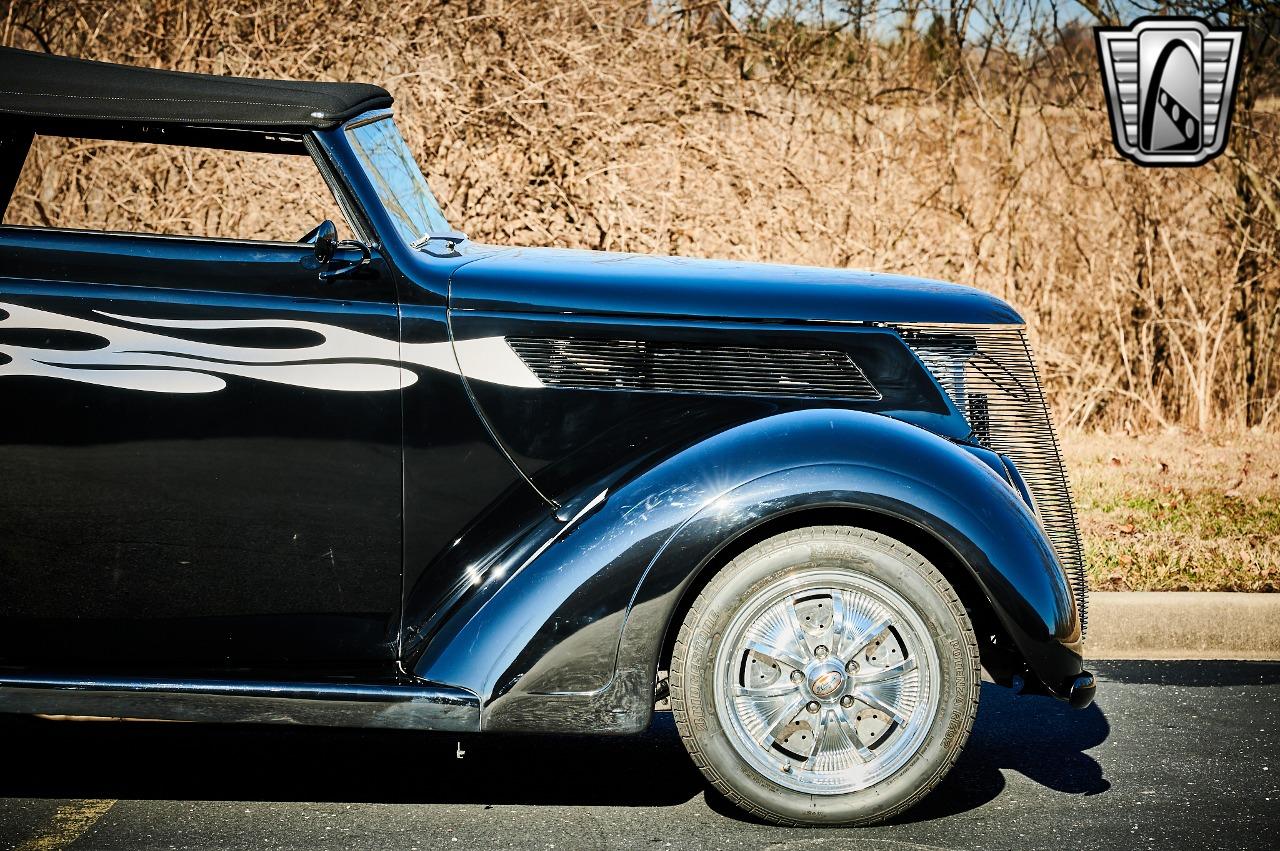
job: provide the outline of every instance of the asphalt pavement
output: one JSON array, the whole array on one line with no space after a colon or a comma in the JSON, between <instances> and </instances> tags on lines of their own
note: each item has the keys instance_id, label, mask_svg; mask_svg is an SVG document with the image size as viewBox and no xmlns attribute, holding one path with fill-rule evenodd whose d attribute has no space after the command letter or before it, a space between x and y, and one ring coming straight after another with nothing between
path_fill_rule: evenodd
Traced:
<instances>
[{"instance_id":1,"label":"asphalt pavement","mask_svg":"<svg viewBox=\"0 0 1280 851\"><path fill-rule=\"evenodd\" d=\"M984 683L980 713L966 753L941 787L918 807L884 827L849 830L778 828L749 821L707 790L683 751L669 713L659 713L649 734L631 739L480 737L458 737L405 732L118 722L66 722L0 717L0 849L248 849L617 848L839 849L1276 848L1280 835L1280 662L1093 662L1101 681L1095 706L1078 712L1048 698L1019 696Z\"/></svg>"}]
</instances>

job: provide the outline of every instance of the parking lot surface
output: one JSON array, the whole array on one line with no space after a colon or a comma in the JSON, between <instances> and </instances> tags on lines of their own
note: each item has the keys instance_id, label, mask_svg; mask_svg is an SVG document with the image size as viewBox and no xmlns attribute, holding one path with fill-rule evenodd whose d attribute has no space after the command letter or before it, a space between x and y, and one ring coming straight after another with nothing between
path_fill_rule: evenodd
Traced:
<instances>
[{"instance_id":1,"label":"parking lot surface","mask_svg":"<svg viewBox=\"0 0 1280 851\"><path fill-rule=\"evenodd\" d=\"M1100 679L1097 704L1079 713L1047 698L1018 696L984 683L981 710L968 749L943 785L921 805L888 825L858 830L797 830L752 823L706 789L681 748L670 713L659 713L647 735L632 739L465 737L399 732L0 718L4 770L0 774L0 849L149 849L724 848L996 849L1225 847L1275 848L1280 823L1280 662L1093 662Z\"/></svg>"}]
</instances>

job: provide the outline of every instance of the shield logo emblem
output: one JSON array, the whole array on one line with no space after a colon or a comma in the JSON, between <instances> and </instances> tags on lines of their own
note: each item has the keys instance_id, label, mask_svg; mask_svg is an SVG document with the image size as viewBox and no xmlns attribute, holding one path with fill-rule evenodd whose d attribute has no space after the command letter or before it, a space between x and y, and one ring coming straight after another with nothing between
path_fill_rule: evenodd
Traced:
<instances>
[{"instance_id":1,"label":"shield logo emblem","mask_svg":"<svg viewBox=\"0 0 1280 851\"><path fill-rule=\"evenodd\" d=\"M1156 17L1140 19L1128 27L1095 27L1094 32L1107 100L1114 144L1123 156L1143 166L1200 166L1220 154L1225 149L1238 76L1243 27L1214 27L1196 18Z\"/></svg>"}]
</instances>

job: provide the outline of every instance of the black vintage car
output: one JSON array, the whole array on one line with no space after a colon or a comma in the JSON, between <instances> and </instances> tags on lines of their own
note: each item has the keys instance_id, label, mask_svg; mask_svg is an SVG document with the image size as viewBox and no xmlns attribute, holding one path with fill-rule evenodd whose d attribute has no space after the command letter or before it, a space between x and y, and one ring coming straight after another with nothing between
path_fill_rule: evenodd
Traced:
<instances>
[{"instance_id":1,"label":"black vintage car","mask_svg":"<svg viewBox=\"0 0 1280 851\"><path fill-rule=\"evenodd\" d=\"M980 665L996 682L1088 705L1095 687L1081 660L1086 588L1074 511L1055 436L1019 315L1001 300L964 286L854 271L477 244L450 228L390 115L391 96L373 85L291 82L171 73L6 50L0 53L0 212L7 208L34 137L42 134L310 157L356 238L340 241L330 220L293 243L3 225L0 229L0 712L591 735L638 733L667 695L685 744L707 779L741 808L778 823L869 823L905 810L940 781L965 745L978 706Z\"/></svg>"}]
</instances>

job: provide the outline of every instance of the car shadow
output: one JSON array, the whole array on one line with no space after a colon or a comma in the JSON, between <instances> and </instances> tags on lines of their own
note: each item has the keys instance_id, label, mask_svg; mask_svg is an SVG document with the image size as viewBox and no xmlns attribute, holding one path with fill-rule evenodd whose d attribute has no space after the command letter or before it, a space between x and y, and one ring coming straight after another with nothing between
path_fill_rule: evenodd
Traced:
<instances>
[{"instance_id":1,"label":"car shadow","mask_svg":"<svg viewBox=\"0 0 1280 851\"><path fill-rule=\"evenodd\" d=\"M1058 793L1089 796L1105 793L1112 787L1099 763L1085 751L1101 745L1109 737L1110 725L1097 703L1079 711L1051 697L1022 695L990 683L983 683L979 714L966 749L944 782L917 806L895 819L895 823L909 823L935 819L971 810L997 798L1005 787L1004 770L1012 770Z\"/></svg>"},{"instance_id":2,"label":"car shadow","mask_svg":"<svg viewBox=\"0 0 1280 851\"><path fill-rule=\"evenodd\" d=\"M679 805L704 792L705 784L683 750L671 713L661 712L645 735L619 738L469 735L321 728L95 721L58 721L0 716L0 736L16 770L0 772L0 797L270 801L651 806ZM1002 769L1014 770L1051 789L1068 794L1098 794L1110 788L1098 763L1084 752L1106 740L1110 726L1097 706L1078 712L1050 698L1016 696L1007 690L984 682L979 715L968 747L947 779L932 795L896 821L903 823L940 818L980 806L997 797L1004 788ZM747 818L715 794L706 795L712 809L738 820Z\"/></svg>"},{"instance_id":3,"label":"car shadow","mask_svg":"<svg viewBox=\"0 0 1280 851\"><path fill-rule=\"evenodd\" d=\"M1064 794L1098 795L1111 789L1100 764L1085 752L1107 740L1111 728L1098 704L1076 711L1063 702L1044 696L1019 695L1008 689L984 681L981 687L979 712L966 749L944 781L920 803L887 823L908 824L947 817L975 809L996 799L1005 788L1004 770L1016 771L1045 787ZM718 813L739 820L753 821L721 796L709 791L707 804Z\"/></svg>"},{"instance_id":4,"label":"car shadow","mask_svg":"<svg viewBox=\"0 0 1280 851\"><path fill-rule=\"evenodd\" d=\"M510 735L465 735L389 730L88 720L70 721L0 716L0 735L10 769L0 773L0 797L76 799L80 798L370 803L542 804L659 806L686 802L702 791L702 780L685 753L670 713L659 713L651 730L639 737L613 737Z\"/></svg>"}]
</instances>

